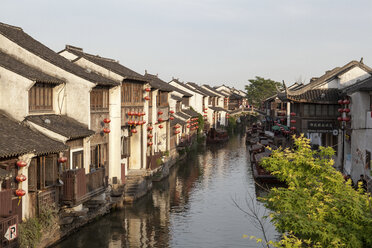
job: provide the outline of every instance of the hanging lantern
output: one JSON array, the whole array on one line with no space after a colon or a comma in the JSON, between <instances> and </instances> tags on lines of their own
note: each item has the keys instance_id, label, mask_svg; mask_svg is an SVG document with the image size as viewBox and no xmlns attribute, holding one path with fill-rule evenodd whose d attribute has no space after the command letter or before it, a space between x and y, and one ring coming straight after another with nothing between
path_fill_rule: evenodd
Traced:
<instances>
[{"instance_id":1,"label":"hanging lantern","mask_svg":"<svg viewBox=\"0 0 372 248\"><path fill-rule=\"evenodd\" d=\"M229 119L231 117L227 116L226 119Z\"/></svg>"},{"instance_id":2,"label":"hanging lantern","mask_svg":"<svg viewBox=\"0 0 372 248\"><path fill-rule=\"evenodd\" d=\"M192 121L188 120L187 119L187 123L190 123Z\"/></svg>"},{"instance_id":3,"label":"hanging lantern","mask_svg":"<svg viewBox=\"0 0 372 248\"><path fill-rule=\"evenodd\" d=\"M137 130L134 128L135 129L131 129L131 133L135 134L136 132L137 134Z\"/></svg>"},{"instance_id":4,"label":"hanging lantern","mask_svg":"<svg viewBox=\"0 0 372 248\"><path fill-rule=\"evenodd\" d=\"M138 121L134 121L134 125L138 125L140 123Z\"/></svg>"},{"instance_id":5,"label":"hanging lantern","mask_svg":"<svg viewBox=\"0 0 372 248\"><path fill-rule=\"evenodd\" d=\"M144 112L142 112L142 116L145 116L147 114Z\"/></svg>"},{"instance_id":6,"label":"hanging lantern","mask_svg":"<svg viewBox=\"0 0 372 248\"><path fill-rule=\"evenodd\" d=\"M195 129L198 129L198 126L196 126Z\"/></svg>"},{"instance_id":7,"label":"hanging lantern","mask_svg":"<svg viewBox=\"0 0 372 248\"><path fill-rule=\"evenodd\" d=\"M19 197L21 197L25 195L27 193L22 189L17 189L15 192L15 194Z\"/></svg>"},{"instance_id":8,"label":"hanging lantern","mask_svg":"<svg viewBox=\"0 0 372 248\"><path fill-rule=\"evenodd\" d=\"M338 104L342 105L343 104L343 100L338 100Z\"/></svg>"},{"instance_id":9,"label":"hanging lantern","mask_svg":"<svg viewBox=\"0 0 372 248\"><path fill-rule=\"evenodd\" d=\"M343 104L346 104L344 105L350 104L350 100L346 99L344 101L343 99Z\"/></svg>"},{"instance_id":10,"label":"hanging lantern","mask_svg":"<svg viewBox=\"0 0 372 248\"><path fill-rule=\"evenodd\" d=\"M171 120L174 120L174 117L172 116L168 118Z\"/></svg>"},{"instance_id":11,"label":"hanging lantern","mask_svg":"<svg viewBox=\"0 0 372 248\"><path fill-rule=\"evenodd\" d=\"M106 118L102 121L107 124L111 122L112 121L108 118Z\"/></svg>"},{"instance_id":12,"label":"hanging lantern","mask_svg":"<svg viewBox=\"0 0 372 248\"><path fill-rule=\"evenodd\" d=\"M338 117L337 119L338 121L342 121L342 117Z\"/></svg>"},{"instance_id":13,"label":"hanging lantern","mask_svg":"<svg viewBox=\"0 0 372 248\"><path fill-rule=\"evenodd\" d=\"M172 110L169 111L170 114L174 114L174 111Z\"/></svg>"},{"instance_id":14,"label":"hanging lantern","mask_svg":"<svg viewBox=\"0 0 372 248\"><path fill-rule=\"evenodd\" d=\"M187 128L190 128L190 125L188 123Z\"/></svg>"},{"instance_id":15,"label":"hanging lantern","mask_svg":"<svg viewBox=\"0 0 372 248\"><path fill-rule=\"evenodd\" d=\"M345 108L344 110L343 108L343 112L348 113L350 112L350 109L349 108Z\"/></svg>"},{"instance_id":16,"label":"hanging lantern","mask_svg":"<svg viewBox=\"0 0 372 248\"><path fill-rule=\"evenodd\" d=\"M205 114L207 114L207 111L204 111Z\"/></svg>"},{"instance_id":17,"label":"hanging lantern","mask_svg":"<svg viewBox=\"0 0 372 248\"><path fill-rule=\"evenodd\" d=\"M204 110L208 110L208 108L204 108Z\"/></svg>"},{"instance_id":18,"label":"hanging lantern","mask_svg":"<svg viewBox=\"0 0 372 248\"><path fill-rule=\"evenodd\" d=\"M152 134L148 134L148 138L152 138L154 136Z\"/></svg>"},{"instance_id":19,"label":"hanging lantern","mask_svg":"<svg viewBox=\"0 0 372 248\"><path fill-rule=\"evenodd\" d=\"M105 128L104 127L103 132L107 134L108 133L110 133L110 129Z\"/></svg>"},{"instance_id":20,"label":"hanging lantern","mask_svg":"<svg viewBox=\"0 0 372 248\"><path fill-rule=\"evenodd\" d=\"M144 119L142 122L142 125L147 123L146 122Z\"/></svg>"},{"instance_id":21,"label":"hanging lantern","mask_svg":"<svg viewBox=\"0 0 372 248\"><path fill-rule=\"evenodd\" d=\"M127 114L128 116L132 116L132 112L130 110Z\"/></svg>"},{"instance_id":22,"label":"hanging lantern","mask_svg":"<svg viewBox=\"0 0 372 248\"><path fill-rule=\"evenodd\" d=\"M63 163L67 162L67 157L59 157L58 159L58 163Z\"/></svg>"},{"instance_id":23,"label":"hanging lantern","mask_svg":"<svg viewBox=\"0 0 372 248\"><path fill-rule=\"evenodd\" d=\"M160 123L164 121L162 118L158 118L158 122Z\"/></svg>"},{"instance_id":24,"label":"hanging lantern","mask_svg":"<svg viewBox=\"0 0 372 248\"><path fill-rule=\"evenodd\" d=\"M205 114L202 116L207 117L207 115Z\"/></svg>"},{"instance_id":25,"label":"hanging lantern","mask_svg":"<svg viewBox=\"0 0 372 248\"><path fill-rule=\"evenodd\" d=\"M162 115L164 113L162 111L158 111L158 115Z\"/></svg>"},{"instance_id":26,"label":"hanging lantern","mask_svg":"<svg viewBox=\"0 0 372 248\"><path fill-rule=\"evenodd\" d=\"M296 113L295 112L291 112L290 115L292 116L296 116Z\"/></svg>"},{"instance_id":27,"label":"hanging lantern","mask_svg":"<svg viewBox=\"0 0 372 248\"><path fill-rule=\"evenodd\" d=\"M142 114L141 112L137 112L137 116L139 117L143 115Z\"/></svg>"},{"instance_id":28,"label":"hanging lantern","mask_svg":"<svg viewBox=\"0 0 372 248\"><path fill-rule=\"evenodd\" d=\"M150 100L150 97L149 96L145 96L144 99L146 100Z\"/></svg>"},{"instance_id":29,"label":"hanging lantern","mask_svg":"<svg viewBox=\"0 0 372 248\"><path fill-rule=\"evenodd\" d=\"M128 121L128 125L134 125L135 122L133 120L129 120L131 121Z\"/></svg>"},{"instance_id":30,"label":"hanging lantern","mask_svg":"<svg viewBox=\"0 0 372 248\"><path fill-rule=\"evenodd\" d=\"M143 121L138 121L138 125L143 125Z\"/></svg>"},{"instance_id":31,"label":"hanging lantern","mask_svg":"<svg viewBox=\"0 0 372 248\"><path fill-rule=\"evenodd\" d=\"M296 131L296 127L291 127L290 129L294 131L295 129Z\"/></svg>"},{"instance_id":32,"label":"hanging lantern","mask_svg":"<svg viewBox=\"0 0 372 248\"><path fill-rule=\"evenodd\" d=\"M153 142L148 142L147 144L148 146L152 146L153 144Z\"/></svg>"},{"instance_id":33,"label":"hanging lantern","mask_svg":"<svg viewBox=\"0 0 372 248\"><path fill-rule=\"evenodd\" d=\"M151 90L151 88L145 88L146 93L147 92L150 92Z\"/></svg>"},{"instance_id":34,"label":"hanging lantern","mask_svg":"<svg viewBox=\"0 0 372 248\"><path fill-rule=\"evenodd\" d=\"M342 113L343 112L343 108L339 108L338 111L338 112Z\"/></svg>"},{"instance_id":35,"label":"hanging lantern","mask_svg":"<svg viewBox=\"0 0 372 248\"><path fill-rule=\"evenodd\" d=\"M294 124L295 122L296 124L296 120L290 120L290 123Z\"/></svg>"},{"instance_id":36,"label":"hanging lantern","mask_svg":"<svg viewBox=\"0 0 372 248\"><path fill-rule=\"evenodd\" d=\"M159 128L162 129L163 127L163 125L159 125Z\"/></svg>"},{"instance_id":37,"label":"hanging lantern","mask_svg":"<svg viewBox=\"0 0 372 248\"><path fill-rule=\"evenodd\" d=\"M350 120L350 118L348 117L344 117L343 116L342 121L349 122Z\"/></svg>"},{"instance_id":38,"label":"hanging lantern","mask_svg":"<svg viewBox=\"0 0 372 248\"><path fill-rule=\"evenodd\" d=\"M286 121L285 120L283 117L281 120L280 118L281 122L282 122Z\"/></svg>"},{"instance_id":39,"label":"hanging lantern","mask_svg":"<svg viewBox=\"0 0 372 248\"><path fill-rule=\"evenodd\" d=\"M153 130L153 128L154 127L150 126L146 129L149 131Z\"/></svg>"},{"instance_id":40,"label":"hanging lantern","mask_svg":"<svg viewBox=\"0 0 372 248\"><path fill-rule=\"evenodd\" d=\"M21 174L16 176L16 180L19 182L23 182L27 180L27 177L25 175Z\"/></svg>"},{"instance_id":41,"label":"hanging lantern","mask_svg":"<svg viewBox=\"0 0 372 248\"><path fill-rule=\"evenodd\" d=\"M175 126L176 130L177 129L181 127L178 125Z\"/></svg>"},{"instance_id":42,"label":"hanging lantern","mask_svg":"<svg viewBox=\"0 0 372 248\"><path fill-rule=\"evenodd\" d=\"M24 161L17 161L17 166L19 167L23 167L27 166L27 163Z\"/></svg>"}]
</instances>

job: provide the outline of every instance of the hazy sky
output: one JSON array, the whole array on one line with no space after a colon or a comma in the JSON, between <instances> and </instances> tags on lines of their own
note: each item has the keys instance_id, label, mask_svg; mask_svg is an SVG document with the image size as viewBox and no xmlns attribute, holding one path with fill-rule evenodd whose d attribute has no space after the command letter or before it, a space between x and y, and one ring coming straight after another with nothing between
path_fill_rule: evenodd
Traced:
<instances>
[{"instance_id":1,"label":"hazy sky","mask_svg":"<svg viewBox=\"0 0 372 248\"><path fill-rule=\"evenodd\" d=\"M279 81L285 80L289 84L299 79L307 81L314 76L319 76L329 69L343 65L352 60L359 60L362 56L366 65L372 66L372 0L366 0L243 0L88 0L61 0L0 0L0 21L21 27L29 34L55 51L63 50L65 43L81 47L87 52L117 59L122 64L142 74L146 68L149 73L158 73L160 78L168 81L173 77L202 84L218 85L223 83L243 89L249 79L259 76Z\"/></svg>"}]
</instances>

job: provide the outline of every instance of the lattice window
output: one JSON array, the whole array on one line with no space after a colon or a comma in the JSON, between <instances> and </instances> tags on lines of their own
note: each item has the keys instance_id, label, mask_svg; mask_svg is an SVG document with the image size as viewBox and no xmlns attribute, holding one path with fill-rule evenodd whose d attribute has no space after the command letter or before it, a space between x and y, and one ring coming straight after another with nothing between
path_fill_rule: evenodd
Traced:
<instances>
[{"instance_id":1,"label":"lattice window","mask_svg":"<svg viewBox=\"0 0 372 248\"><path fill-rule=\"evenodd\" d=\"M91 110L100 111L107 111L109 108L109 90L107 89L93 89L90 95L90 100Z\"/></svg>"},{"instance_id":2,"label":"lattice window","mask_svg":"<svg viewBox=\"0 0 372 248\"><path fill-rule=\"evenodd\" d=\"M47 84L35 84L29 91L29 111L49 111L53 110L53 87Z\"/></svg>"}]
</instances>

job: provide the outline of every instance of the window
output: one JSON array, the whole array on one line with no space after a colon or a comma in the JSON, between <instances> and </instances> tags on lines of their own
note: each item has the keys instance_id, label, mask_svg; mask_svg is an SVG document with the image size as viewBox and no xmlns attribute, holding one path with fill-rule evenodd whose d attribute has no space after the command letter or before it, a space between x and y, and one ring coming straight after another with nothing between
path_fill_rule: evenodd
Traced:
<instances>
[{"instance_id":1,"label":"window","mask_svg":"<svg viewBox=\"0 0 372 248\"><path fill-rule=\"evenodd\" d=\"M365 169L371 169L371 152L367 150L366 151L366 158Z\"/></svg>"},{"instance_id":2,"label":"window","mask_svg":"<svg viewBox=\"0 0 372 248\"><path fill-rule=\"evenodd\" d=\"M45 84L35 84L29 91L29 110L32 111L49 111L53 110L53 90L52 86Z\"/></svg>"},{"instance_id":3,"label":"window","mask_svg":"<svg viewBox=\"0 0 372 248\"><path fill-rule=\"evenodd\" d=\"M321 116L322 114L322 105L318 104L314 106L316 106L316 116Z\"/></svg>"},{"instance_id":4,"label":"window","mask_svg":"<svg viewBox=\"0 0 372 248\"><path fill-rule=\"evenodd\" d=\"M79 149L71 151L71 157L72 157L70 165L70 169L77 169L84 168L84 161L83 150L84 149L80 148Z\"/></svg>"},{"instance_id":5,"label":"window","mask_svg":"<svg viewBox=\"0 0 372 248\"><path fill-rule=\"evenodd\" d=\"M309 116L315 116L315 105L314 104L310 104L309 107Z\"/></svg>"},{"instance_id":6,"label":"window","mask_svg":"<svg viewBox=\"0 0 372 248\"><path fill-rule=\"evenodd\" d=\"M130 138L128 137L122 137L121 140L121 157L124 158L129 157L130 155Z\"/></svg>"},{"instance_id":7,"label":"window","mask_svg":"<svg viewBox=\"0 0 372 248\"><path fill-rule=\"evenodd\" d=\"M90 100L91 110L98 111L105 111L109 109L109 90L107 89L93 89L90 95Z\"/></svg>"},{"instance_id":8,"label":"window","mask_svg":"<svg viewBox=\"0 0 372 248\"><path fill-rule=\"evenodd\" d=\"M158 102L157 103L158 106L168 106L168 92L159 92L159 96L157 98Z\"/></svg>"},{"instance_id":9,"label":"window","mask_svg":"<svg viewBox=\"0 0 372 248\"><path fill-rule=\"evenodd\" d=\"M34 191L44 189L44 188L56 185L57 180L58 176L58 165L57 154L50 154L52 155L43 156L32 159L28 170L28 183L29 191Z\"/></svg>"},{"instance_id":10,"label":"window","mask_svg":"<svg viewBox=\"0 0 372 248\"><path fill-rule=\"evenodd\" d=\"M304 104L304 116L309 116L309 104Z\"/></svg>"},{"instance_id":11,"label":"window","mask_svg":"<svg viewBox=\"0 0 372 248\"><path fill-rule=\"evenodd\" d=\"M322 105L322 110L321 115L324 116L328 116L328 105Z\"/></svg>"},{"instance_id":12,"label":"window","mask_svg":"<svg viewBox=\"0 0 372 248\"><path fill-rule=\"evenodd\" d=\"M91 146L91 162L90 169L96 169L106 165L107 163L108 154L107 151L107 144L98 144L100 145Z\"/></svg>"},{"instance_id":13,"label":"window","mask_svg":"<svg viewBox=\"0 0 372 248\"><path fill-rule=\"evenodd\" d=\"M141 84L131 83L127 83L127 82L122 84L122 90L121 94L122 98L122 104L139 103L143 103L143 85Z\"/></svg>"}]
</instances>

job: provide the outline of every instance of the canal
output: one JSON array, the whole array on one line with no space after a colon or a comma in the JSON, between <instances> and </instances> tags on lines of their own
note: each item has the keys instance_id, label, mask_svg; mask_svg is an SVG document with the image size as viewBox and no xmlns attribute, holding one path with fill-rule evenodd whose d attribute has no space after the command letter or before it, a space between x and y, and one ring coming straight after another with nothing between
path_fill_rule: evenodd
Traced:
<instances>
[{"instance_id":1,"label":"canal","mask_svg":"<svg viewBox=\"0 0 372 248\"><path fill-rule=\"evenodd\" d=\"M173 167L168 178L155 184L152 193L137 202L132 206L127 206L123 209L115 211L86 226L54 247L56 248L87 247L92 248L147 247L259 247L255 240L251 240L244 235L262 237L262 233L258 230L250 219L233 204L233 198L244 208L246 208L246 197L252 196L262 215L265 210L261 203L256 201L256 195L260 194L254 183L249 162L249 153L245 146L244 137L237 135L230 139L228 143L218 147L200 147L183 162L178 164ZM271 224L267 223L267 232L271 240L275 239L276 232Z\"/></svg>"}]
</instances>

